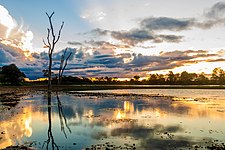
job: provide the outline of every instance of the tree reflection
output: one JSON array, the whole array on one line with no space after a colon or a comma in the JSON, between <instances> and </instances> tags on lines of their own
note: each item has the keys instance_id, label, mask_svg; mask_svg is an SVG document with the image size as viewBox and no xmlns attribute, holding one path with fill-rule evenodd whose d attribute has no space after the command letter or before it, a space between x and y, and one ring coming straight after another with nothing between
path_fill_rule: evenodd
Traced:
<instances>
[{"instance_id":1,"label":"tree reflection","mask_svg":"<svg viewBox=\"0 0 225 150\"><path fill-rule=\"evenodd\" d=\"M46 143L46 147L45 148L48 150L49 148L49 144L50 144L53 150L56 148L58 150L59 148L57 144L55 142L54 137L52 133L52 128L51 113L51 92L48 92L48 121L49 125L47 134L48 136L48 138L44 143L42 147L42 149L43 149Z\"/></svg>"},{"instance_id":2,"label":"tree reflection","mask_svg":"<svg viewBox=\"0 0 225 150\"><path fill-rule=\"evenodd\" d=\"M56 91L57 102L59 119L60 119L61 130L64 134L67 139L66 131L65 133L64 123L65 125L70 133L71 133L71 129L69 127L67 123L67 120L65 116L63 111L62 104L58 95L58 92Z\"/></svg>"},{"instance_id":3,"label":"tree reflection","mask_svg":"<svg viewBox=\"0 0 225 150\"><path fill-rule=\"evenodd\" d=\"M48 150L49 148L53 150L56 149L58 150L59 148L59 147L56 143L54 139L54 137L52 131L52 120L51 116L52 110L52 97L51 92L48 92L48 125L49 123L48 129L48 133L47 131L48 138L43 144L42 149L46 149ZM67 139L67 135L65 131L65 125L66 127L71 134L71 131L67 123L67 120L63 112L62 104L58 95L58 92L56 92L57 102L58 114L60 122L61 130L64 134L64 135Z\"/></svg>"}]
</instances>

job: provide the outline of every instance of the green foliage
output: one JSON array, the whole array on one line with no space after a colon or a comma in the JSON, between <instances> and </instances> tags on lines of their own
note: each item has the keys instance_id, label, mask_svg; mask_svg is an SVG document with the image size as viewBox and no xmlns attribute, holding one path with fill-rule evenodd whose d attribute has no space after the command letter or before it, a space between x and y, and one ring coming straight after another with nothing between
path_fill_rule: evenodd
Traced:
<instances>
[{"instance_id":1,"label":"green foliage","mask_svg":"<svg viewBox=\"0 0 225 150\"><path fill-rule=\"evenodd\" d=\"M2 68L1 75L1 79L4 84L18 85L22 82L25 77L26 77L24 73L19 70L19 68L14 64L10 64L12 65L4 66Z\"/></svg>"}]
</instances>

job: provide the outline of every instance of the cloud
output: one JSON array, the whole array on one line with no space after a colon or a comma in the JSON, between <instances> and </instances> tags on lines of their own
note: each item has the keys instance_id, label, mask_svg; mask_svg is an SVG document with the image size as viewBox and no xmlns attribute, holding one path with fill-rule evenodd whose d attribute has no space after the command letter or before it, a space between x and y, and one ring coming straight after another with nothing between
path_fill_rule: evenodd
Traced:
<instances>
[{"instance_id":1,"label":"cloud","mask_svg":"<svg viewBox=\"0 0 225 150\"><path fill-rule=\"evenodd\" d=\"M69 41L68 43L67 41L67 44L77 46L81 46L83 44L79 42L73 42Z\"/></svg>"},{"instance_id":2,"label":"cloud","mask_svg":"<svg viewBox=\"0 0 225 150\"><path fill-rule=\"evenodd\" d=\"M77 51L77 53L79 52L80 57L81 55L84 56L83 52L84 53L88 53L92 55L92 54L96 55L94 53L110 54L114 54L115 52L115 50L127 50L131 48L131 46L127 44L113 44L113 43L101 40L99 41L91 40L87 41L87 39L85 42L84 40ZM74 43L76 43L75 41Z\"/></svg>"},{"instance_id":3,"label":"cloud","mask_svg":"<svg viewBox=\"0 0 225 150\"><path fill-rule=\"evenodd\" d=\"M26 60L26 57L23 50L17 47L11 46L12 45L7 45L0 43L0 50L2 51L2 55L4 52L5 56L5 57L12 58L8 60L15 61L16 61L16 60L21 62L22 61ZM2 56L1 56L2 58L4 57ZM10 63L10 61L7 62Z\"/></svg>"},{"instance_id":4,"label":"cloud","mask_svg":"<svg viewBox=\"0 0 225 150\"><path fill-rule=\"evenodd\" d=\"M8 53L2 49L0 47L0 57L1 55L0 64L4 65L2 64L6 64L13 61L13 57Z\"/></svg>"},{"instance_id":5,"label":"cloud","mask_svg":"<svg viewBox=\"0 0 225 150\"><path fill-rule=\"evenodd\" d=\"M190 30L194 28L205 29L203 30L209 29L217 25L221 25L224 26L225 24L225 20L224 16L225 10L225 2L218 2L209 9L203 13L201 17L199 18L183 18L161 17L148 17L141 20L139 22L137 27L127 30L126 31L122 30L113 31L97 28L89 32L90 33L96 36L111 36L111 37L124 43L133 46L137 46L138 44L146 42L159 43L165 42L170 43L178 43L183 41L184 36L182 35L177 35L179 31ZM163 34L164 31L170 31L175 32L172 34Z\"/></svg>"},{"instance_id":6,"label":"cloud","mask_svg":"<svg viewBox=\"0 0 225 150\"><path fill-rule=\"evenodd\" d=\"M139 72L163 70L174 69L174 68L184 66L188 64L196 64L196 63L204 61L209 62L215 62L220 60L223 61L223 59L217 59L222 55L215 53L211 54L204 50L188 50L184 51L176 50L177 51L165 52L161 52L159 56L146 56L141 54L135 55L137 54L133 54L133 60L127 64L124 64L124 68L127 70L130 70Z\"/></svg>"},{"instance_id":7,"label":"cloud","mask_svg":"<svg viewBox=\"0 0 225 150\"><path fill-rule=\"evenodd\" d=\"M12 29L14 29L17 25L13 18L11 17L8 11L4 6L0 5L0 13L1 11L0 16L0 24L6 27L8 29L6 30L5 31L5 38L9 38L8 37Z\"/></svg>"},{"instance_id":8,"label":"cloud","mask_svg":"<svg viewBox=\"0 0 225 150\"><path fill-rule=\"evenodd\" d=\"M225 2L219 2L215 4L205 13L206 18L207 17L213 19L223 18L225 13Z\"/></svg>"},{"instance_id":9,"label":"cloud","mask_svg":"<svg viewBox=\"0 0 225 150\"><path fill-rule=\"evenodd\" d=\"M110 30L105 30L98 28L96 28L88 32L83 33L84 35L89 34L91 34L97 36L105 36L109 34L110 32Z\"/></svg>"},{"instance_id":10,"label":"cloud","mask_svg":"<svg viewBox=\"0 0 225 150\"><path fill-rule=\"evenodd\" d=\"M154 39L153 35L150 33L144 30L140 30L134 29L136 30L132 30L127 32L121 32L115 31L111 32L111 36L116 39L128 44L132 45L136 45L137 43L141 43L145 41L152 40Z\"/></svg>"},{"instance_id":11,"label":"cloud","mask_svg":"<svg viewBox=\"0 0 225 150\"><path fill-rule=\"evenodd\" d=\"M40 56L41 58L40 54L32 54L28 59L25 55L23 50L18 47L16 47L9 45L5 45L1 43L0 44L0 55L1 57L0 62L0 66L8 65L13 63L17 65L20 69L22 71L26 74L25 75L31 79L35 79L43 76L42 73L43 68L47 65L47 61L39 60Z\"/></svg>"},{"instance_id":12,"label":"cloud","mask_svg":"<svg viewBox=\"0 0 225 150\"><path fill-rule=\"evenodd\" d=\"M105 54L101 54L99 55L94 55L91 59L90 57L87 61L86 60L87 64L98 66L110 68L115 68L122 65L123 63L123 59L120 57L116 57L113 55Z\"/></svg>"},{"instance_id":13,"label":"cloud","mask_svg":"<svg viewBox=\"0 0 225 150\"><path fill-rule=\"evenodd\" d=\"M158 35L149 31L145 30L134 29L134 30L129 31L125 32L113 31L111 32L111 36L114 38L132 46L136 46L137 44L142 43L148 41L150 41L154 43L160 43L164 42L177 43L182 41L183 36L171 35L162 35L164 34Z\"/></svg>"},{"instance_id":14,"label":"cloud","mask_svg":"<svg viewBox=\"0 0 225 150\"><path fill-rule=\"evenodd\" d=\"M182 41L183 37L184 36L170 35L165 35L161 34L161 36L160 34L156 40L155 38L155 42L163 42L163 41L171 43L178 43Z\"/></svg>"},{"instance_id":15,"label":"cloud","mask_svg":"<svg viewBox=\"0 0 225 150\"><path fill-rule=\"evenodd\" d=\"M202 20L195 18L197 19L192 18L180 19L164 17L154 18L150 17L143 20L142 20L140 24L143 29L150 31L157 31L157 32L165 30L171 31L175 31L190 30L194 28L206 29L210 29L212 27L216 25L224 25L225 23L225 19L223 18L213 18L215 19L209 18L204 19L206 20L200 21Z\"/></svg>"},{"instance_id":16,"label":"cloud","mask_svg":"<svg viewBox=\"0 0 225 150\"><path fill-rule=\"evenodd\" d=\"M91 12L89 12L90 10L86 12L81 15L81 18L84 19L85 19L91 22L99 21L103 20L106 16L107 14L105 12L101 11L97 11L95 10Z\"/></svg>"},{"instance_id":17,"label":"cloud","mask_svg":"<svg viewBox=\"0 0 225 150\"><path fill-rule=\"evenodd\" d=\"M33 49L32 45L33 33L30 31L24 31L22 26L18 26L18 25L15 19L10 15L8 11L4 6L0 5L0 33L1 31L0 38L0 43L3 50L11 53L13 57L16 57L12 54L19 53L20 53L23 60L25 59L24 56L26 56L27 57ZM12 51L15 50L15 52ZM22 54L23 52L24 54L24 55Z\"/></svg>"},{"instance_id":18,"label":"cloud","mask_svg":"<svg viewBox=\"0 0 225 150\"><path fill-rule=\"evenodd\" d=\"M189 29L193 24L194 20L192 19L179 19L164 17L160 17L156 18L154 17L150 17L145 19L140 22L140 26L145 29L150 31L163 30L172 30L177 31Z\"/></svg>"}]
</instances>

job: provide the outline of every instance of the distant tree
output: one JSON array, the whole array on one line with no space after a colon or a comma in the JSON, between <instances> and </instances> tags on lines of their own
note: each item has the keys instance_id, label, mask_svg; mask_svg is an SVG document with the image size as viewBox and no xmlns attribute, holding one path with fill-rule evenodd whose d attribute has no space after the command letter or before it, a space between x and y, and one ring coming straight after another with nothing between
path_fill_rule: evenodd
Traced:
<instances>
[{"instance_id":1,"label":"distant tree","mask_svg":"<svg viewBox=\"0 0 225 150\"><path fill-rule=\"evenodd\" d=\"M204 72L202 72L202 73L198 75L195 81L196 83L201 85L202 84L208 84L209 83L209 79L206 77Z\"/></svg>"},{"instance_id":2,"label":"distant tree","mask_svg":"<svg viewBox=\"0 0 225 150\"><path fill-rule=\"evenodd\" d=\"M225 84L225 71L224 70L220 68L219 71L219 83L221 84Z\"/></svg>"},{"instance_id":3,"label":"distant tree","mask_svg":"<svg viewBox=\"0 0 225 150\"><path fill-rule=\"evenodd\" d=\"M216 68L212 71L211 80L214 84L225 84L225 71L223 69L219 68Z\"/></svg>"},{"instance_id":4,"label":"distant tree","mask_svg":"<svg viewBox=\"0 0 225 150\"><path fill-rule=\"evenodd\" d=\"M140 77L141 76L135 75L133 78L137 81L139 81Z\"/></svg>"},{"instance_id":5,"label":"distant tree","mask_svg":"<svg viewBox=\"0 0 225 150\"><path fill-rule=\"evenodd\" d=\"M215 83L218 83L219 77L219 70L218 72L219 68L214 68L211 75L211 81Z\"/></svg>"},{"instance_id":6,"label":"distant tree","mask_svg":"<svg viewBox=\"0 0 225 150\"><path fill-rule=\"evenodd\" d=\"M171 84L175 84L175 78L176 80L174 73L172 71L168 71L170 72L167 74L167 83Z\"/></svg>"},{"instance_id":7,"label":"distant tree","mask_svg":"<svg viewBox=\"0 0 225 150\"><path fill-rule=\"evenodd\" d=\"M183 71L180 76L180 83L183 84L192 84L194 80L195 81L197 77L197 74L193 73L188 73L187 71Z\"/></svg>"},{"instance_id":8,"label":"distant tree","mask_svg":"<svg viewBox=\"0 0 225 150\"><path fill-rule=\"evenodd\" d=\"M49 75L49 73L48 69L46 69L42 70L42 72L44 77L49 77L48 73ZM54 76L54 72L51 72L51 76L53 77Z\"/></svg>"},{"instance_id":9,"label":"distant tree","mask_svg":"<svg viewBox=\"0 0 225 150\"><path fill-rule=\"evenodd\" d=\"M0 84L3 84L4 82L4 75L2 74L2 70L0 70ZM1 69L1 68L0 67L0 69Z\"/></svg>"},{"instance_id":10,"label":"distant tree","mask_svg":"<svg viewBox=\"0 0 225 150\"><path fill-rule=\"evenodd\" d=\"M165 80L164 75L160 74L150 74L150 76L148 80L149 82L149 84L165 84Z\"/></svg>"},{"instance_id":11,"label":"distant tree","mask_svg":"<svg viewBox=\"0 0 225 150\"><path fill-rule=\"evenodd\" d=\"M12 65L4 66L2 68L2 72L1 72L3 77L2 77L3 82L8 83L12 85L19 85L24 78L26 77L24 73L20 71L20 69L14 64L10 64Z\"/></svg>"},{"instance_id":12,"label":"distant tree","mask_svg":"<svg viewBox=\"0 0 225 150\"><path fill-rule=\"evenodd\" d=\"M157 75L155 74L150 74L150 76L148 80L150 84L156 84L157 82Z\"/></svg>"},{"instance_id":13,"label":"distant tree","mask_svg":"<svg viewBox=\"0 0 225 150\"><path fill-rule=\"evenodd\" d=\"M112 77L112 81L115 82L119 81L118 80L118 77Z\"/></svg>"},{"instance_id":14,"label":"distant tree","mask_svg":"<svg viewBox=\"0 0 225 150\"><path fill-rule=\"evenodd\" d=\"M106 75L105 79L107 83L111 83L112 82L112 78L107 76Z\"/></svg>"}]
</instances>

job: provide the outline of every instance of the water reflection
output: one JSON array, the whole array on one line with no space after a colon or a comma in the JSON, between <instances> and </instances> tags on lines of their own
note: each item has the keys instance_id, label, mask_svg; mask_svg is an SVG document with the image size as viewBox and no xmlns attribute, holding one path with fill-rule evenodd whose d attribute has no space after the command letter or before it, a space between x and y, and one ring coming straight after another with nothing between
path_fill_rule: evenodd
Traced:
<instances>
[{"instance_id":1,"label":"water reflection","mask_svg":"<svg viewBox=\"0 0 225 150\"><path fill-rule=\"evenodd\" d=\"M20 144L22 143L21 139L25 137L30 137L32 134L31 122L32 120L32 108L30 107L24 107L26 108L22 108L19 112L14 109L13 108L8 111L6 116L3 116L1 113L1 121L0 128L1 132L0 141L0 149L4 148L8 146L13 145L16 143Z\"/></svg>"},{"instance_id":2,"label":"water reflection","mask_svg":"<svg viewBox=\"0 0 225 150\"><path fill-rule=\"evenodd\" d=\"M59 150L59 147L55 141L52 130L52 125L53 127L52 122L52 93L49 93L48 91L48 108L47 106L48 110L48 133L47 131L48 139L43 143L42 150L43 148L49 150L47 149L52 149L52 150L56 149ZM62 104L58 95L58 92L56 92L57 102L58 114L60 121L61 130L64 134L64 135L67 139L67 135L65 131L65 125L71 134L71 131L67 123L67 120L64 114Z\"/></svg>"},{"instance_id":3,"label":"water reflection","mask_svg":"<svg viewBox=\"0 0 225 150\"><path fill-rule=\"evenodd\" d=\"M0 149L12 145L23 144L26 142L37 141L34 147L38 149L83 149L88 147L101 145L102 147L113 146L119 148L127 147L141 149L168 149L191 148L196 145L203 147L213 141L224 142L225 127L223 125L225 122L225 105L224 101L214 101L210 99L202 99L175 97L162 96L142 97L119 97L113 96L99 97L87 95L83 96L62 93L59 95L53 95L50 100L46 101L47 96L41 95L37 95L27 98L19 103L14 109L5 107L4 111L0 111L0 116L8 115L1 118L0 130L5 133L0 135Z\"/></svg>"}]
</instances>

